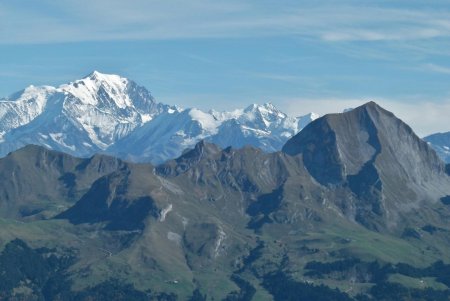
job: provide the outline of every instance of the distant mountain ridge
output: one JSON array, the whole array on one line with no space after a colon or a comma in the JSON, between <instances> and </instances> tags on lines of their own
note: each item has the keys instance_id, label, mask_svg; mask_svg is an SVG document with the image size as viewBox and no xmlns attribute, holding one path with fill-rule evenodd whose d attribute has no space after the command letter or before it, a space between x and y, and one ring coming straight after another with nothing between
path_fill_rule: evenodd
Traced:
<instances>
[{"instance_id":1,"label":"distant mountain ridge","mask_svg":"<svg viewBox=\"0 0 450 301\"><path fill-rule=\"evenodd\" d=\"M285 142L299 131L307 124L319 116L313 113L301 117L293 118L281 112L269 103L262 105L253 104L242 110L237 110L230 112L219 112L215 111L205 112L194 108L181 111L163 113L157 116L151 121L136 129L126 137L108 148L105 152L133 161L142 161L156 163L161 163L169 159L175 158L181 155L182 151L193 147L202 139L224 148L230 146L238 148L250 145L261 149L267 152L272 152L280 150Z\"/></svg>"},{"instance_id":2,"label":"distant mountain ridge","mask_svg":"<svg viewBox=\"0 0 450 301\"><path fill-rule=\"evenodd\" d=\"M443 133L438 133L430 135L424 138L425 141L429 143L432 148L435 149L438 154L445 162L450 163L450 132L447 132Z\"/></svg>"},{"instance_id":3,"label":"distant mountain ridge","mask_svg":"<svg viewBox=\"0 0 450 301\"><path fill-rule=\"evenodd\" d=\"M186 149L192 147L203 138L224 147L230 146L237 147L252 145L267 151L279 151L285 142L319 115L312 113L299 117L289 117L269 103L262 105L253 104L244 109L227 112L210 111L206 112L194 108L184 110L178 107L157 103L148 90L132 81L117 75L105 74L95 71L83 78L57 87L44 86L40 87L31 86L0 101L0 156L4 156L8 153L29 144L41 145L51 149L65 152L77 156L87 157L99 152L104 152L130 160L157 163L177 157Z\"/></svg>"}]
</instances>

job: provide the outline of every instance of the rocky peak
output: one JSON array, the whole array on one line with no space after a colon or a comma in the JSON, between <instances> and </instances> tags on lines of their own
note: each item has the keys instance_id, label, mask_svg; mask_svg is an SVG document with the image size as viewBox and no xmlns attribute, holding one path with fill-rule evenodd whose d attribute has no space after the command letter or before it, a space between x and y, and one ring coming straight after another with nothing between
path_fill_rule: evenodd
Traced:
<instances>
[{"instance_id":1,"label":"rocky peak","mask_svg":"<svg viewBox=\"0 0 450 301\"><path fill-rule=\"evenodd\" d=\"M315 178L323 184L329 183L334 184L344 181L346 176L357 174L366 163L370 161L374 162L381 153L391 156L402 166L401 170L417 168L413 165L426 161L429 171L439 173L443 171L443 165L432 150L413 132L411 128L391 113L382 108L373 101L347 112L336 114L329 114L312 122L302 131L287 142L283 148L283 152L292 155L302 154L305 164Z\"/></svg>"},{"instance_id":2,"label":"rocky peak","mask_svg":"<svg viewBox=\"0 0 450 301\"><path fill-rule=\"evenodd\" d=\"M445 195L450 190L444 164L432 149L413 132L411 128L391 113L382 108L374 102L369 102L353 110L343 113L326 115L312 122L299 133L288 141L283 148L283 152L292 156L301 156L305 166L316 181L325 186L332 187L339 186L348 187L358 199L359 204L355 204L355 219L369 224L371 220L381 221L373 217L384 217L386 222L395 223L395 216L389 216L388 212L397 212L409 210L423 201L438 202L439 196Z\"/></svg>"},{"instance_id":3,"label":"rocky peak","mask_svg":"<svg viewBox=\"0 0 450 301\"><path fill-rule=\"evenodd\" d=\"M203 160L207 160L212 159L221 153L221 149L214 144L202 140L197 143L193 149L186 150L180 157L174 160L169 161L157 167L157 173L168 176L169 175L173 176L178 175L185 172Z\"/></svg>"}]
</instances>

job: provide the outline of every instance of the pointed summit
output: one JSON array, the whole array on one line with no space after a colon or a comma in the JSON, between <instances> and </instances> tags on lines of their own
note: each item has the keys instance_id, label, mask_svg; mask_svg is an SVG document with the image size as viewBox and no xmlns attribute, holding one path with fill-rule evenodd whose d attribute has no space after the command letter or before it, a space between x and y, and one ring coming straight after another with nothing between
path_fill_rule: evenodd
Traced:
<instances>
[{"instance_id":1,"label":"pointed summit","mask_svg":"<svg viewBox=\"0 0 450 301\"><path fill-rule=\"evenodd\" d=\"M109 74L100 72L96 70L95 70L80 80L90 80L100 82L107 82L113 84L119 84L119 83L123 84L127 84L129 80L126 78L116 74Z\"/></svg>"},{"instance_id":2,"label":"pointed summit","mask_svg":"<svg viewBox=\"0 0 450 301\"><path fill-rule=\"evenodd\" d=\"M174 160L171 160L165 163L158 166L156 170L159 174L170 175L178 175L185 172L191 168L191 167L196 165L204 159L207 160L219 156L221 152L221 150L217 145L201 140L191 149L186 150L181 156Z\"/></svg>"},{"instance_id":3,"label":"pointed summit","mask_svg":"<svg viewBox=\"0 0 450 301\"><path fill-rule=\"evenodd\" d=\"M392 219L396 217L387 216L389 210L399 211L416 206L423 201L437 202L441 196L450 193L445 174L445 166L432 149L413 132L411 128L391 113L372 101L345 113L333 114L326 115L313 121L298 134L289 140L282 149L284 153L294 156L301 156L305 166L316 181L323 185L332 187L336 186L349 187L359 200L364 201L365 205L358 208L355 219L369 223L374 215ZM388 220L393 223L397 221Z\"/></svg>"},{"instance_id":4,"label":"pointed summit","mask_svg":"<svg viewBox=\"0 0 450 301\"><path fill-rule=\"evenodd\" d=\"M208 157L215 156L219 154L221 150L217 145L210 143L206 142L205 140L201 140L201 141L197 143L193 149L187 150L178 158L175 160L179 163L183 162L191 164L199 162L204 157Z\"/></svg>"},{"instance_id":5,"label":"pointed summit","mask_svg":"<svg viewBox=\"0 0 450 301\"><path fill-rule=\"evenodd\" d=\"M408 165L401 168L418 168L413 161L417 160L417 153L431 166L434 172L442 172L443 164L437 157L434 151L415 134L410 127L390 112L384 109L374 102L369 102L346 113L329 114L315 120L305 127L305 129L288 141L283 148L283 152L292 155L302 154L306 165L320 183L339 183L344 180L347 174L355 174L369 161L373 161L382 153L395 157L396 161ZM425 164L419 161L418 165Z\"/></svg>"},{"instance_id":6,"label":"pointed summit","mask_svg":"<svg viewBox=\"0 0 450 301\"><path fill-rule=\"evenodd\" d=\"M100 72L96 70L93 71L87 76L93 78L97 78L102 75L105 75Z\"/></svg>"},{"instance_id":7,"label":"pointed summit","mask_svg":"<svg viewBox=\"0 0 450 301\"><path fill-rule=\"evenodd\" d=\"M252 104L245 108L244 111L245 112L258 112L261 114L266 114L264 115L271 114L279 114L280 112L272 103L268 102L261 105L259 104Z\"/></svg>"}]
</instances>

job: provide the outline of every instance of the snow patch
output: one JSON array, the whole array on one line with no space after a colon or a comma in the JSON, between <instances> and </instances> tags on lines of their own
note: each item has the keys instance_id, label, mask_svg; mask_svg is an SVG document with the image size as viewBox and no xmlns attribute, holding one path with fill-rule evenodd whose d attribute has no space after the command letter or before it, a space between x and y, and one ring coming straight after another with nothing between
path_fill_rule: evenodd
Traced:
<instances>
[{"instance_id":1,"label":"snow patch","mask_svg":"<svg viewBox=\"0 0 450 301\"><path fill-rule=\"evenodd\" d=\"M162 222L164 222L168 213L171 211L172 211L173 207L172 204L169 204L168 207L167 207L162 210L161 209L159 221Z\"/></svg>"},{"instance_id":2,"label":"snow patch","mask_svg":"<svg viewBox=\"0 0 450 301\"><path fill-rule=\"evenodd\" d=\"M182 239L181 235L178 234L170 231L167 234L168 241L169 240L174 242L178 245L181 245Z\"/></svg>"},{"instance_id":3,"label":"snow patch","mask_svg":"<svg viewBox=\"0 0 450 301\"><path fill-rule=\"evenodd\" d=\"M66 148L72 151L75 151L76 149L77 148L73 145L67 145L64 140L65 136L65 134L61 133L49 133L49 135L53 141L54 141Z\"/></svg>"},{"instance_id":4,"label":"snow patch","mask_svg":"<svg viewBox=\"0 0 450 301\"><path fill-rule=\"evenodd\" d=\"M148 114L142 114L141 117L143 123L146 123L152 120L153 119L152 115Z\"/></svg>"},{"instance_id":5,"label":"snow patch","mask_svg":"<svg viewBox=\"0 0 450 301\"><path fill-rule=\"evenodd\" d=\"M189 116L191 116L193 120L195 120L199 122L202 126L202 128L208 131L215 131L219 123L212 115L204 112L198 109L192 108L189 112Z\"/></svg>"},{"instance_id":6,"label":"snow patch","mask_svg":"<svg viewBox=\"0 0 450 301\"><path fill-rule=\"evenodd\" d=\"M186 228L187 224L188 226L189 220L189 219L185 217L182 217L182 223L184 228Z\"/></svg>"},{"instance_id":7,"label":"snow patch","mask_svg":"<svg viewBox=\"0 0 450 301\"><path fill-rule=\"evenodd\" d=\"M218 237L215 243L214 250L214 258L216 258L222 253L223 249L222 243L226 238L226 234L220 226L219 225L218 236Z\"/></svg>"}]
</instances>

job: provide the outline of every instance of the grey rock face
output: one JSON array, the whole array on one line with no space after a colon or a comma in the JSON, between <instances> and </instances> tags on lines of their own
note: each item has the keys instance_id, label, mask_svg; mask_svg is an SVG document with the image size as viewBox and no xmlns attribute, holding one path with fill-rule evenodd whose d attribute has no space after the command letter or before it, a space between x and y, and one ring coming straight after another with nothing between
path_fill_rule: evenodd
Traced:
<instances>
[{"instance_id":1,"label":"grey rock face","mask_svg":"<svg viewBox=\"0 0 450 301\"><path fill-rule=\"evenodd\" d=\"M320 184L330 187L347 185L358 199L355 218L365 223L369 220L377 220L376 216L381 216L389 223L396 223L399 212L418 206L418 203L424 200L436 202L438 195L447 193L450 189L449 180L445 173L445 165L428 145L413 133L410 127L397 118L393 114L370 102L351 111L340 114L330 114L311 123L301 132L287 142L282 151L293 156L301 155L305 166L311 174Z\"/></svg>"}]
</instances>

